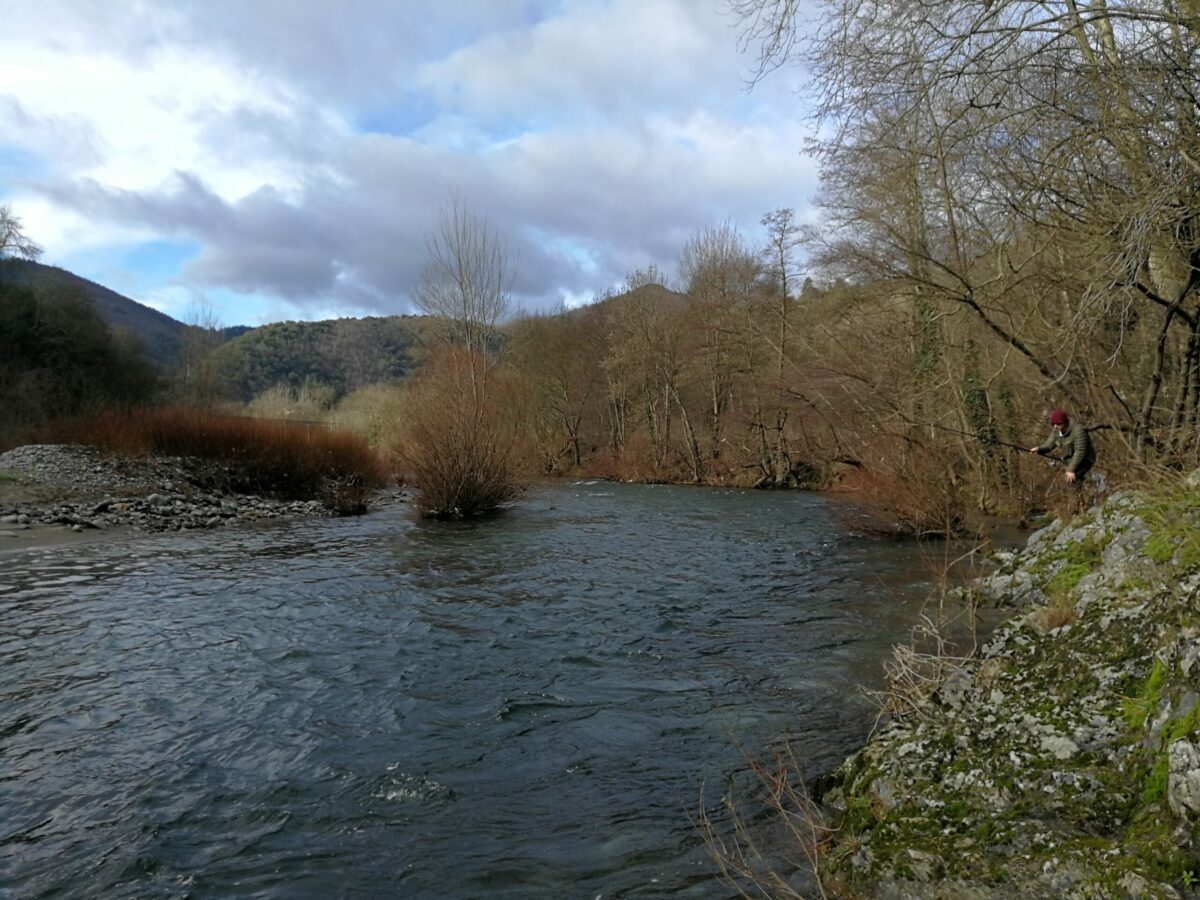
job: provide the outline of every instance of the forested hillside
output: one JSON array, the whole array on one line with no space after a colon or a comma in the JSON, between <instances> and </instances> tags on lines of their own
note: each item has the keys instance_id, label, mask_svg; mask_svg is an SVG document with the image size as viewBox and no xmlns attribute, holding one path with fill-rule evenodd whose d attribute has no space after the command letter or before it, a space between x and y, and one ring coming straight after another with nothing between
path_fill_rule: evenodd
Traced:
<instances>
[{"instance_id":1,"label":"forested hillside","mask_svg":"<svg viewBox=\"0 0 1200 900\"><path fill-rule=\"evenodd\" d=\"M149 358L161 368L169 368L177 362L185 343L188 326L163 313L63 269L27 260L7 259L0 263L0 279L39 290L58 294L75 293L89 299L100 319L111 328L120 329L141 342Z\"/></svg>"},{"instance_id":2,"label":"forested hillside","mask_svg":"<svg viewBox=\"0 0 1200 900\"><path fill-rule=\"evenodd\" d=\"M158 374L143 353L139 342L126 332L109 328L96 311L91 298L74 288L70 281L40 282L32 287L0 279L0 442L15 429L55 419L149 400L159 388Z\"/></svg>"},{"instance_id":3,"label":"forested hillside","mask_svg":"<svg viewBox=\"0 0 1200 900\"><path fill-rule=\"evenodd\" d=\"M213 358L221 393L225 398L248 402L266 390L279 386L298 389L307 383L316 383L329 389L332 399L372 384L392 381L408 374L421 361L421 337L429 328L417 316L330 320L313 322L281 322L252 329L216 349Z\"/></svg>"}]
</instances>

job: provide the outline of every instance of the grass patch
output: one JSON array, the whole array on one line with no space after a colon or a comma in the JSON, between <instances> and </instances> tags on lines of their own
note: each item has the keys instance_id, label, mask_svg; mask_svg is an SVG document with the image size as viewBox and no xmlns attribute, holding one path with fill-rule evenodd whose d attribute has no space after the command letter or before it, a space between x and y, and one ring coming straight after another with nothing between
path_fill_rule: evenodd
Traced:
<instances>
[{"instance_id":1,"label":"grass patch","mask_svg":"<svg viewBox=\"0 0 1200 900\"><path fill-rule=\"evenodd\" d=\"M1166 669L1161 660L1155 658L1153 666L1139 696L1123 699L1122 704L1125 721L1133 731L1141 731L1145 726L1147 718L1158 706L1162 686L1165 679Z\"/></svg>"},{"instance_id":2,"label":"grass patch","mask_svg":"<svg viewBox=\"0 0 1200 900\"><path fill-rule=\"evenodd\" d=\"M1046 580L1042 588L1049 598L1063 598L1073 590L1083 578L1094 570L1101 560L1106 538L1090 537L1086 540L1073 542L1060 547L1052 547L1042 554L1032 569L1036 573L1046 573L1052 568L1056 569Z\"/></svg>"},{"instance_id":3,"label":"grass patch","mask_svg":"<svg viewBox=\"0 0 1200 900\"><path fill-rule=\"evenodd\" d=\"M1200 567L1200 523L1195 512L1200 506L1200 489L1183 482L1174 482L1150 494L1145 504L1136 512L1149 526L1150 532L1144 550L1146 556L1156 563L1165 564L1174 561L1180 570L1192 570Z\"/></svg>"},{"instance_id":4,"label":"grass patch","mask_svg":"<svg viewBox=\"0 0 1200 900\"><path fill-rule=\"evenodd\" d=\"M196 408L172 407L106 413L92 418L49 428L44 438L60 443L88 444L119 454L194 457L220 464L207 473L213 488L268 495L289 500L322 499L327 505L342 512L352 512L361 507L365 489L385 484L386 472L381 461L362 436L283 422L223 416Z\"/></svg>"}]
</instances>

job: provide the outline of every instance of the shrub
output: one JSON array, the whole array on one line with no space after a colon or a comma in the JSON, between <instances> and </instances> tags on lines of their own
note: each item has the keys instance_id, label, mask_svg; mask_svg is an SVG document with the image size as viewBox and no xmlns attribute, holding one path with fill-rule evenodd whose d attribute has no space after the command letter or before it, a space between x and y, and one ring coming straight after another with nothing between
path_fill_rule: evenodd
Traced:
<instances>
[{"instance_id":1,"label":"shrub","mask_svg":"<svg viewBox=\"0 0 1200 900\"><path fill-rule=\"evenodd\" d=\"M428 517L464 517L486 512L520 495L529 474L521 435L526 434L526 406L523 388L515 379L491 367L484 356L458 348L447 347L433 354L410 386L404 407L404 429L396 452L401 469L418 487L418 508Z\"/></svg>"},{"instance_id":2,"label":"shrub","mask_svg":"<svg viewBox=\"0 0 1200 900\"><path fill-rule=\"evenodd\" d=\"M66 443L84 443L123 454L195 457L219 464L207 468L204 478L212 488L267 494L284 499L324 499L333 509L359 511L362 507L347 493L350 485L363 492L386 482L386 468L361 436L283 422L224 416L187 406L136 410L126 413L109 412L81 421L57 425L46 432L46 439Z\"/></svg>"},{"instance_id":3,"label":"shrub","mask_svg":"<svg viewBox=\"0 0 1200 900\"><path fill-rule=\"evenodd\" d=\"M363 435L370 445L385 456L393 456L403 429L404 405L405 394L403 389L395 384L378 384L361 388L346 396L330 414L329 420L334 426Z\"/></svg>"},{"instance_id":4,"label":"shrub","mask_svg":"<svg viewBox=\"0 0 1200 900\"><path fill-rule=\"evenodd\" d=\"M952 451L931 448L908 448L898 442L881 442L873 452L878 459L868 467L854 470L842 479L841 489L857 493L861 503L876 514L864 520L849 520L852 527L869 533L926 537L961 535L972 502L963 480L954 470Z\"/></svg>"}]
</instances>

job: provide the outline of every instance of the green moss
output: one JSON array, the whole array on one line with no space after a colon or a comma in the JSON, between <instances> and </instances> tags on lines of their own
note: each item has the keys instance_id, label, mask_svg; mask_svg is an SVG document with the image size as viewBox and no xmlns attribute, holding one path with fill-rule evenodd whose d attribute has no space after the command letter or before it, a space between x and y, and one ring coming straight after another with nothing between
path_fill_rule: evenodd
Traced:
<instances>
[{"instance_id":1,"label":"green moss","mask_svg":"<svg viewBox=\"0 0 1200 900\"><path fill-rule=\"evenodd\" d=\"M1200 728L1200 701L1187 714L1179 718L1170 720L1163 728L1162 741L1164 748L1172 742L1190 736Z\"/></svg>"},{"instance_id":2,"label":"green moss","mask_svg":"<svg viewBox=\"0 0 1200 900\"><path fill-rule=\"evenodd\" d=\"M840 821L840 827L848 834L857 834L874 825L878 820L873 810L869 799L863 796L854 796L847 798L847 808Z\"/></svg>"},{"instance_id":3,"label":"green moss","mask_svg":"<svg viewBox=\"0 0 1200 900\"><path fill-rule=\"evenodd\" d=\"M1136 696L1122 699L1122 705L1125 721L1133 731L1142 731L1148 717L1158 706L1162 685L1166 675L1166 670L1161 660L1155 658L1151 671L1140 693Z\"/></svg>"},{"instance_id":4,"label":"green moss","mask_svg":"<svg viewBox=\"0 0 1200 900\"><path fill-rule=\"evenodd\" d=\"M1153 561L1161 564L1169 561L1174 555L1176 547L1175 542L1168 533L1160 532L1153 532L1145 544L1145 555Z\"/></svg>"},{"instance_id":5,"label":"green moss","mask_svg":"<svg viewBox=\"0 0 1200 900\"><path fill-rule=\"evenodd\" d=\"M1036 576L1046 576L1052 568L1055 570L1045 583L1043 589L1050 597L1063 596L1073 589L1083 577L1091 573L1101 560L1103 549L1108 540L1106 536L1102 538L1090 537L1082 541L1072 542L1061 547L1052 547L1040 556L1030 570Z\"/></svg>"},{"instance_id":6,"label":"green moss","mask_svg":"<svg viewBox=\"0 0 1200 900\"><path fill-rule=\"evenodd\" d=\"M1148 805L1158 803L1166 797L1167 780L1169 771L1167 758L1165 753L1159 753L1157 759L1151 768L1143 784L1142 801Z\"/></svg>"},{"instance_id":7,"label":"green moss","mask_svg":"<svg viewBox=\"0 0 1200 900\"><path fill-rule=\"evenodd\" d=\"M1044 590L1047 595L1052 596L1065 595L1076 586L1081 579L1091 572L1093 565L1085 563L1070 563L1059 571L1046 582Z\"/></svg>"},{"instance_id":8,"label":"green moss","mask_svg":"<svg viewBox=\"0 0 1200 900\"><path fill-rule=\"evenodd\" d=\"M1197 527L1195 511L1200 504L1200 489L1178 482L1160 489L1148 497L1146 504L1137 510L1137 514L1146 522L1150 530L1144 550L1146 557L1159 564L1166 564L1175 559L1177 570L1186 571L1200 567L1200 531Z\"/></svg>"}]
</instances>

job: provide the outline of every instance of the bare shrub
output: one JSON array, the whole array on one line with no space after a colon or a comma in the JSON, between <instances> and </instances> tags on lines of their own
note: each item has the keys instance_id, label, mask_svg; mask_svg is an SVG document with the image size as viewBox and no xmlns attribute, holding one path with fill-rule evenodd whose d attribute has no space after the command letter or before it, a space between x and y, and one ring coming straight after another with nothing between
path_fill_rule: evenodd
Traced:
<instances>
[{"instance_id":1,"label":"bare shrub","mask_svg":"<svg viewBox=\"0 0 1200 900\"><path fill-rule=\"evenodd\" d=\"M218 415L206 410L188 407L169 407L107 413L81 421L59 424L48 429L43 438L59 442L89 444L118 453L194 457L221 463L209 470L210 487L266 494L286 499L319 499L327 496L327 483L355 479L364 490L384 484L387 476L381 460L359 435L287 423Z\"/></svg>"},{"instance_id":2,"label":"bare shrub","mask_svg":"<svg viewBox=\"0 0 1200 900\"><path fill-rule=\"evenodd\" d=\"M487 512L521 495L528 477L526 455L522 442L527 427L523 384L492 366L482 354L447 345L434 353L409 387L403 414L405 427L396 452L401 471L420 489L416 505L428 517L465 517Z\"/></svg>"},{"instance_id":3,"label":"bare shrub","mask_svg":"<svg viewBox=\"0 0 1200 900\"><path fill-rule=\"evenodd\" d=\"M321 498L326 507L342 516L357 515L367 511L367 488L361 475L354 473L340 476L327 478L321 486Z\"/></svg>"},{"instance_id":4,"label":"bare shrub","mask_svg":"<svg viewBox=\"0 0 1200 900\"><path fill-rule=\"evenodd\" d=\"M871 452L872 465L855 471L843 479L842 488L858 493L861 503L877 514L863 520L853 520L848 523L856 530L888 535L911 535L920 537L951 536L962 534L972 503L963 481L954 471L953 451L940 452L934 448L906 448L893 441L876 443Z\"/></svg>"},{"instance_id":5,"label":"bare shrub","mask_svg":"<svg viewBox=\"0 0 1200 900\"><path fill-rule=\"evenodd\" d=\"M830 897L822 878L820 859L835 833L828 825L820 807L811 797L804 782L802 765L790 743L764 760L746 759L759 789L749 798L740 797L731 786L721 798L721 804L730 819L726 826L716 822L702 805L697 824L723 879L742 897L803 898L807 896L798 884L809 883L814 897ZM769 844L764 836L769 832L764 819L777 827Z\"/></svg>"},{"instance_id":6,"label":"bare shrub","mask_svg":"<svg viewBox=\"0 0 1200 900\"><path fill-rule=\"evenodd\" d=\"M921 610L907 642L894 645L891 658L884 662L885 685L882 690L863 690L879 706L879 718L919 716L924 714L929 702L956 672L963 670L976 655L978 644L977 602L974 593L955 588L955 584L978 576L973 564L983 545L977 544L960 553L946 543L939 559L927 554L924 561L930 569L934 585ZM964 562L969 569L963 572Z\"/></svg>"}]
</instances>

